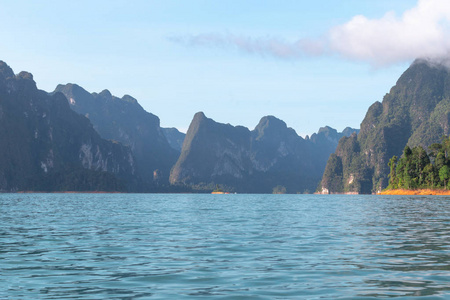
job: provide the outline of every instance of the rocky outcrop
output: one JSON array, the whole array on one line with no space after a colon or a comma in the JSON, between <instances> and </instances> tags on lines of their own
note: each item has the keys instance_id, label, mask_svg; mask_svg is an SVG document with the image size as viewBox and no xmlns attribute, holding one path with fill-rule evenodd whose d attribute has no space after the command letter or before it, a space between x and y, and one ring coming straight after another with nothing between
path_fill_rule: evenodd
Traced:
<instances>
[{"instance_id":1,"label":"rocky outcrop","mask_svg":"<svg viewBox=\"0 0 450 300\"><path fill-rule=\"evenodd\" d=\"M170 178L172 184L182 184L191 186L197 189L213 189L217 183L230 191L264 193L271 193L274 188L283 187L290 193L314 191L322 175L327 158L334 150L338 140L343 135L332 128L326 127L306 140L299 136L281 120L271 116L263 117L253 131L241 126L235 126L217 123L200 112L195 115L187 132L180 157L172 170Z\"/></svg>"},{"instance_id":2,"label":"rocky outcrop","mask_svg":"<svg viewBox=\"0 0 450 300\"><path fill-rule=\"evenodd\" d=\"M90 93L74 83L65 85L58 85L55 91L63 93L67 98L71 108L78 113L89 118L95 128L102 138L117 141L125 145L130 147L138 165L139 165L138 174L143 181L140 191L151 192L157 191L167 185L171 167L175 164L180 152L171 147L160 125L160 121L158 117L145 111L133 97L126 95L121 98L115 97L107 90L97 93Z\"/></svg>"},{"instance_id":3,"label":"rocky outcrop","mask_svg":"<svg viewBox=\"0 0 450 300\"><path fill-rule=\"evenodd\" d=\"M133 189L136 178L136 164L130 150L120 144L104 140L96 132L87 118L79 115L72 111L65 96L59 92L52 95L37 89L32 74L25 72L14 75L12 69L3 62L0 63L0 191L38 190L45 191L72 190L84 190L124 191L128 189Z\"/></svg>"},{"instance_id":4,"label":"rocky outcrop","mask_svg":"<svg viewBox=\"0 0 450 300\"><path fill-rule=\"evenodd\" d=\"M375 193L387 187L389 170L388 161L394 155L401 156L403 150L406 145L427 147L433 143L440 141L443 135L449 135L450 105L450 73L447 67L424 60L417 60L404 72L395 85L384 98L382 103L376 102L370 107L361 125L361 130L359 134L349 139L344 138L340 141L335 153L337 157L331 156L326 169L319 190L331 193ZM342 162L342 167L337 165Z\"/></svg>"},{"instance_id":5,"label":"rocky outcrop","mask_svg":"<svg viewBox=\"0 0 450 300\"><path fill-rule=\"evenodd\" d=\"M183 133L179 131L175 128L161 128L170 146L178 152L181 153L182 146L185 138L186 134Z\"/></svg>"},{"instance_id":6,"label":"rocky outcrop","mask_svg":"<svg viewBox=\"0 0 450 300\"><path fill-rule=\"evenodd\" d=\"M210 119L201 112L195 115L190 125L184 141L183 148L180 157L171 172L170 180L172 184L198 184L207 185L214 182L210 181L215 178L220 178L229 184L238 184L243 177L248 177L246 173L250 164L249 156L250 140L250 132L247 128L239 126L235 127L228 124L223 124L217 123Z\"/></svg>"}]
</instances>

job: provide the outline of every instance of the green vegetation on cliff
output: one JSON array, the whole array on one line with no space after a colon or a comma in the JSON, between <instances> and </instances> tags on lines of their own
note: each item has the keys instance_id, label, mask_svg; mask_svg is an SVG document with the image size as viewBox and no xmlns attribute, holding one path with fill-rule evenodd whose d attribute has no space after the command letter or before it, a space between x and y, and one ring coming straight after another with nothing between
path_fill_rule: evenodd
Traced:
<instances>
[{"instance_id":1,"label":"green vegetation on cliff","mask_svg":"<svg viewBox=\"0 0 450 300\"><path fill-rule=\"evenodd\" d=\"M329 162L321 182L318 188L318 192L327 193L342 193L346 192L361 193L375 193L387 187L390 169L388 165L389 159L394 156L400 156L406 144L412 148L420 146L426 150L431 144L439 142L442 136L450 134L450 73L447 67L421 60L417 60L404 72L395 85L384 98L382 103L376 102L370 107L361 125L361 132L350 140L344 138L340 141L335 153L342 162L342 168L334 172L336 158L330 158ZM337 180L343 184L336 184Z\"/></svg>"},{"instance_id":2,"label":"green vegetation on cliff","mask_svg":"<svg viewBox=\"0 0 450 300\"><path fill-rule=\"evenodd\" d=\"M406 146L400 159L394 155L389 161L388 165L390 169L389 178L389 184L387 189L429 189L444 188L446 189L450 187L449 181L450 177L450 139L446 136L441 143L435 143L429 146L429 154L422 146L417 146L411 149L409 146Z\"/></svg>"}]
</instances>

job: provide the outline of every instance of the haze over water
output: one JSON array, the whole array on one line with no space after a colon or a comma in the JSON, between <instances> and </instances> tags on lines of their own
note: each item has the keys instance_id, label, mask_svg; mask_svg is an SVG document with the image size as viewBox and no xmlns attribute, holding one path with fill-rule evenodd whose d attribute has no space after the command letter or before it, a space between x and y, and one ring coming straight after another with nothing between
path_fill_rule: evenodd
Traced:
<instances>
[{"instance_id":1,"label":"haze over water","mask_svg":"<svg viewBox=\"0 0 450 300\"><path fill-rule=\"evenodd\" d=\"M201 299L206 297L217 299L370 299L393 297L401 299L448 299L450 295L450 197L395 196L297 195L200 195L98 194L0 194L0 299Z\"/></svg>"}]
</instances>

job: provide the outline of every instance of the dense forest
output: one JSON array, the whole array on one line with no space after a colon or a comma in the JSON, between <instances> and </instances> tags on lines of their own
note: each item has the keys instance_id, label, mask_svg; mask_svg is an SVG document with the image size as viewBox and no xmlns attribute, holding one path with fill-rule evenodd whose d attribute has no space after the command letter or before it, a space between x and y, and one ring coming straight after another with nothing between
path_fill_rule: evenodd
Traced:
<instances>
[{"instance_id":1,"label":"dense forest","mask_svg":"<svg viewBox=\"0 0 450 300\"><path fill-rule=\"evenodd\" d=\"M428 149L428 153L422 146L416 146L411 149L408 145L403 149L403 154L400 159L394 155L389 161L388 166L390 167L389 182L387 189L448 189L450 186L449 182L450 176L450 160L449 156L450 150L450 141L449 137L443 137L442 142L432 144Z\"/></svg>"}]
</instances>

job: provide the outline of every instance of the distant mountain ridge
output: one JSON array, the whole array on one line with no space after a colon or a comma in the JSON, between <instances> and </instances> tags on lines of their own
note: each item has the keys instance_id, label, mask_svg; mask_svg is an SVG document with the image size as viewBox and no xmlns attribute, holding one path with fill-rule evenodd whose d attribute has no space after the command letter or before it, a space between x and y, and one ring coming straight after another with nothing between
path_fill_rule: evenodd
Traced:
<instances>
[{"instance_id":1,"label":"distant mountain ridge","mask_svg":"<svg viewBox=\"0 0 450 300\"><path fill-rule=\"evenodd\" d=\"M129 148L110 141L103 140L93 128L88 119L79 115L71 110L64 95L60 93L50 95L44 91L38 90L31 74L23 71L16 76L6 63L0 62L0 191L9 192L24 190L45 191L90 191L94 190L111 191L123 191L132 190L138 180L136 176L137 168L134 158Z\"/></svg>"},{"instance_id":2,"label":"distant mountain ridge","mask_svg":"<svg viewBox=\"0 0 450 300\"><path fill-rule=\"evenodd\" d=\"M257 192L271 193L276 186L283 186L291 193L314 191L320 179L328 157L334 150L338 140L344 135L329 127L325 127L318 133L306 139L299 136L282 121L272 116L263 117L253 131L244 127L218 123L206 117L203 112L199 112L194 117L188 129L180 156L171 173L170 180L172 184L184 184L199 189L209 189L218 183L233 191L242 192Z\"/></svg>"},{"instance_id":3,"label":"distant mountain ridge","mask_svg":"<svg viewBox=\"0 0 450 300\"><path fill-rule=\"evenodd\" d=\"M140 190L149 192L157 190L162 186L168 186L168 179L170 174L170 170L175 163L179 155L179 151L175 150L169 143L160 125L160 121L158 117L146 111L141 107L136 99L128 95L119 98L112 95L107 89L99 93L89 93L81 87L75 84L67 84L65 85L58 85L53 93L61 92L66 96L72 109L78 113L87 117L91 121L95 128L102 137L110 140L114 140L130 147L139 166L138 173L143 180L143 184Z\"/></svg>"},{"instance_id":4,"label":"distant mountain ridge","mask_svg":"<svg viewBox=\"0 0 450 300\"><path fill-rule=\"evenodd\" d=\"M417 60L401 75L396 84L384 98L382 103L376 102L370 107L361 125L360 134L341 139L335 153L331 155L325 170L318 192L325 193L375 193L388 186L389 169L388 164L389 159L395 155L400 157L405 146L408 145L412 147L420 145L426 148L433 143L440 142L442 136L450 134L450 70L445 66L423 60Z\"/></svg>"},{"instance_id":5,"label":"distant mountain ridge","mask_svg":"<svg viewBox=\"0 0 450 300\"><path fill-rule=\"evenodd\" d=\"M184 192L188 191L207 192L215 188L217 184L229 191L260 193L282 192L295 193L313 192L322 175L328 157L336 148L341 137L353 134L359 131L347 127L341 134L329 126L321 127L318 133L302 138L283 121L272 116L263 117L253 131L245 127L218 123L201 113L195 115L186 135L173 128L161 128L158 117L145 111L133 97L126 95L121 98L115 97L107 90L92 94L75 84L58 85L53 93L38 90L31 74L24 71L16 75L4 62L0 63L0 191L117 191L140 192Z\"/></svg>"}]
</instances>

